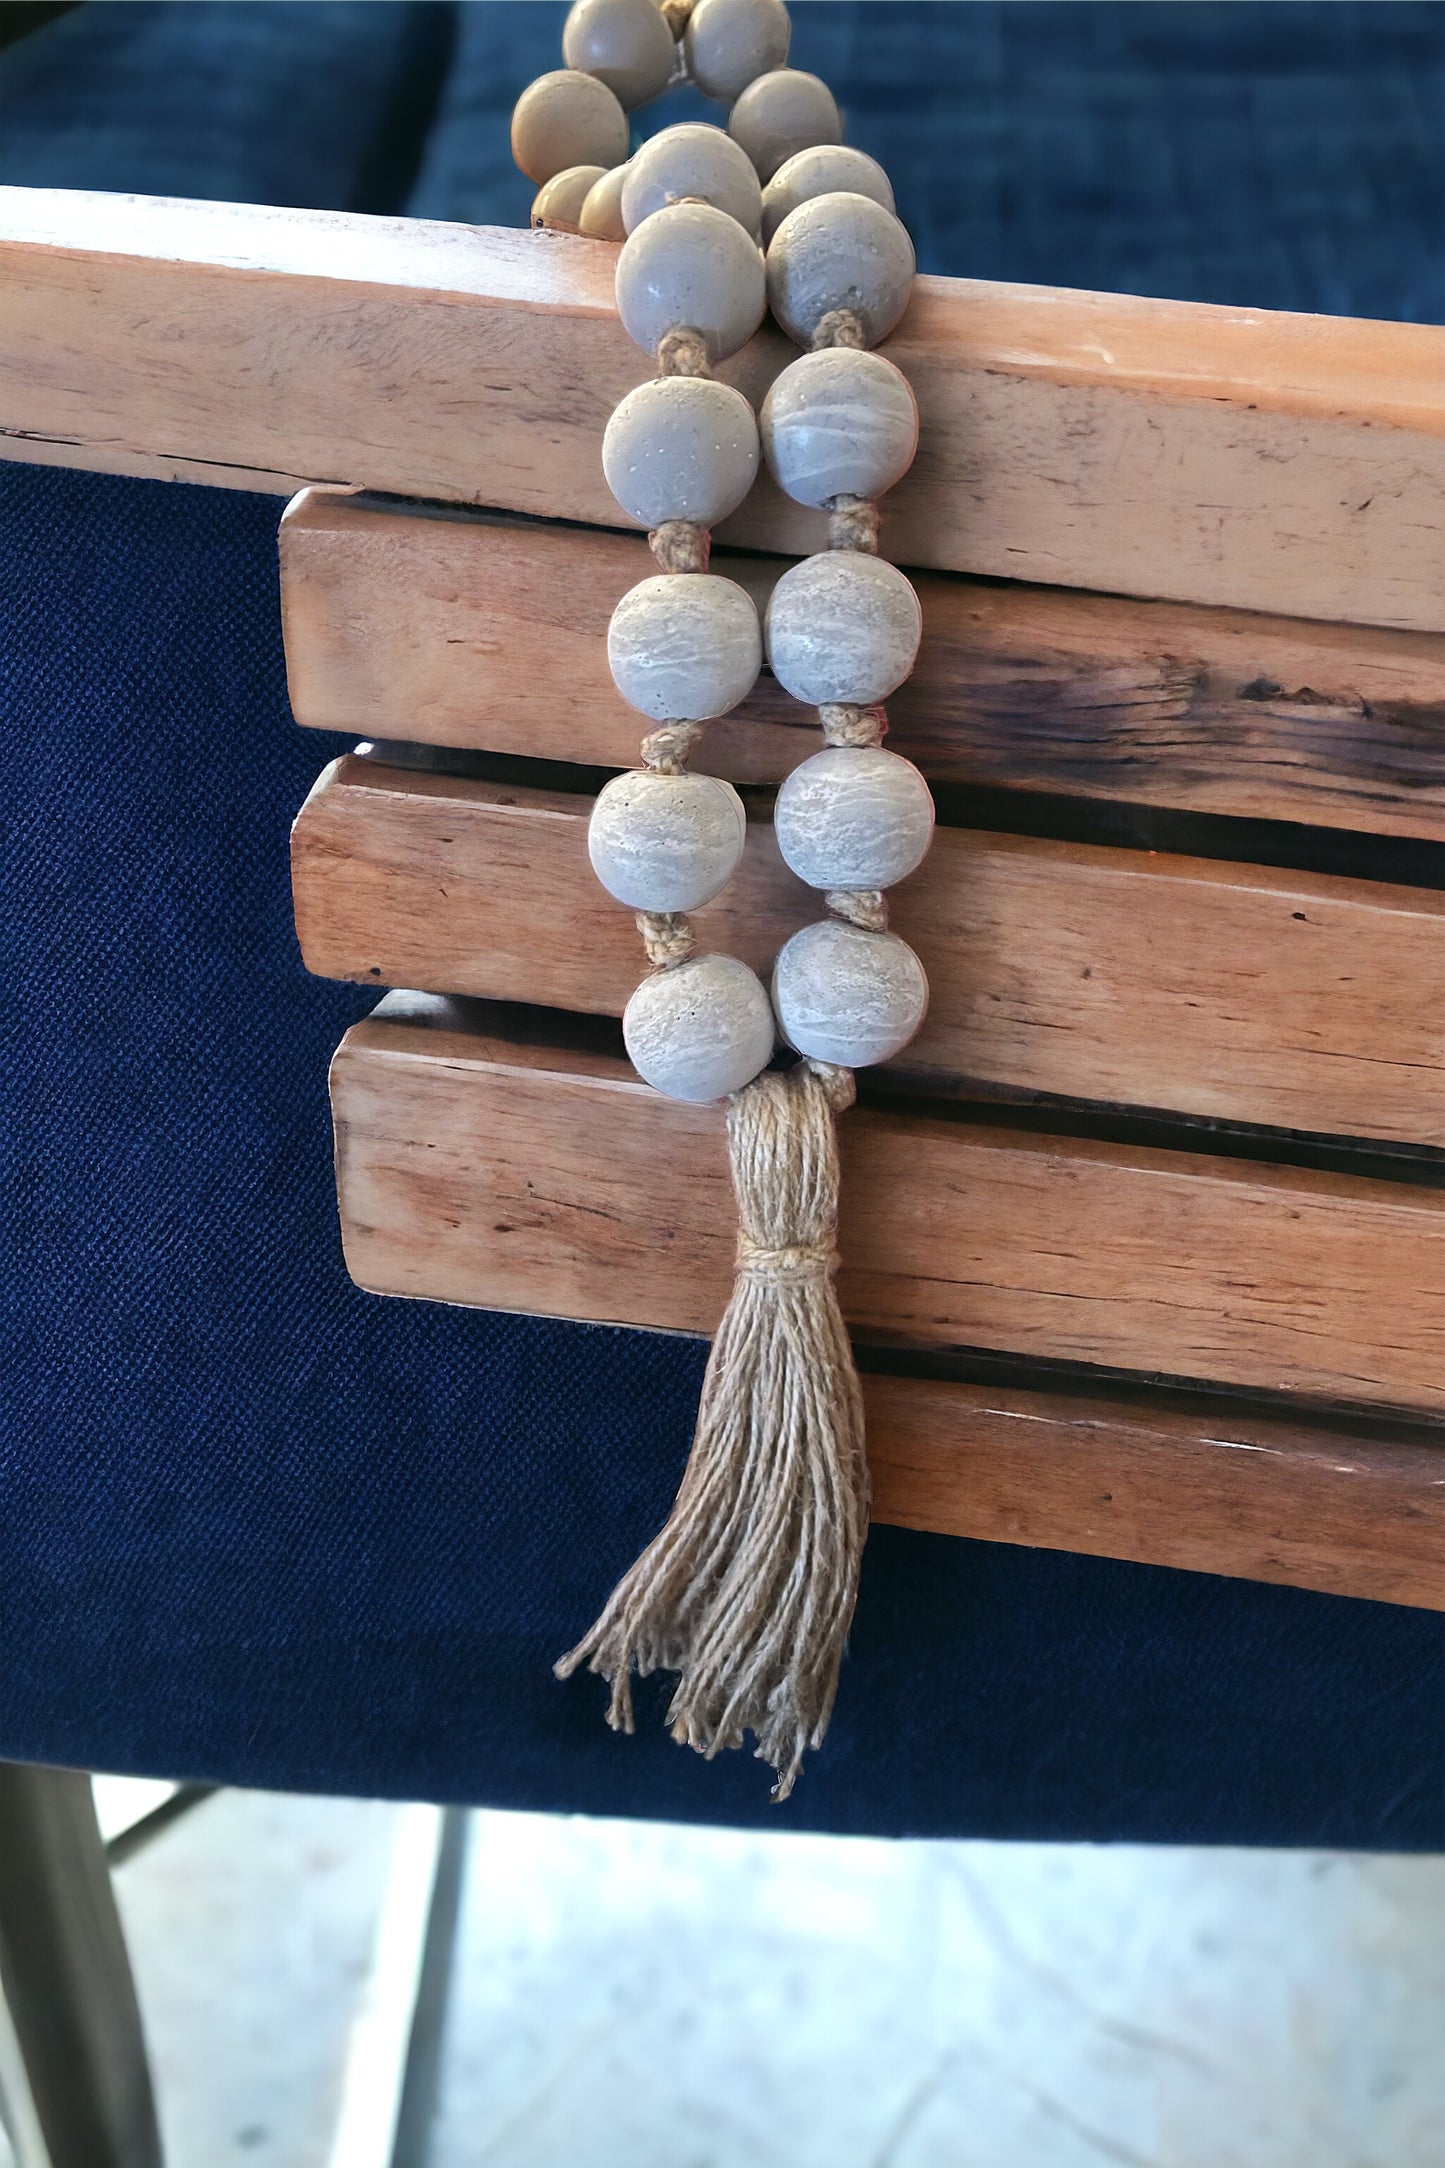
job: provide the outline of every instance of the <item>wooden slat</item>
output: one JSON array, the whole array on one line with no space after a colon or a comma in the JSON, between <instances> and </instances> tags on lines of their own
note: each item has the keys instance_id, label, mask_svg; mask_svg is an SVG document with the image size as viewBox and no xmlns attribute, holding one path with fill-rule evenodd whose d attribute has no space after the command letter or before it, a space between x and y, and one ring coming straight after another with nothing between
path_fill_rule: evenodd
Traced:
<instances>
[{"instance_id":1,"label":"wooden slat","mask_svg":"<svg viewBox=\"0 0 1445 2168\"><path fill-rule=\"evenodd\" d=\"M920 1037L895 1066L932 1089L970 1082L1331 1134L1445 1145L1445 895L1350 880L940 828L925 867L891 894L892 923L921 953L931 978L931 1010ZM307 967L323 976L619 1015L643 968L634 923L597 884L585 853L589 798L412 773L349 757L326 770L295 824L293 874L297 929ZM819 914L818 898L783 867L769 823L752 822L743 866L718 901L695 915L702 945L740 955L765 976L784 938Z\"/></svg>"},{"instance_id":2,"label":"wooden slat","mask_svg":"<svg viewBox=\"0 0 1445 2168\"><path fill-rule=\"evenodd\" d=\"M1399 1183L1001 1131L919 1116L858 1110L845 1122L841 1301L862 1338L929 1349L969 1346L1195 1380L1445 1413L1445 1194ZM372 1291L693 1332L714 1330L730 1285L734 1218L720 1110L670 1103L641 1084L618 1054L536 1043L535 1026L508 1040L493 1010L469 1019L436 997L395 995L342 1042L331 1073L343 1239L352 1277Z\"/></svg>"},{"instance_id":3,"label":"wooden slat","mask_svg":"<svg viewBox=\"0 0 1445 2168\"><path fill-rule=\"evenodd\" d=\"M1445 638L924 574L917 579L926 624L917 672L890 702L891 742L938 781L1023 788L1445 840ZM611 766L633 765L642 724L614 689L605 665L605 630L617 598L651 568L638 537L452 511L445 514L310 491L288 509L281 531L284 627L292 703L298 722L324 729ZM695 764L740 781L776 781L817 747L816 717L765 675L743 707L708 730ZM723 555L716 566L762 597L782 567L778 559Z\"/></svg>"},{"instance_id":4,"label":"wooden slat","mask_svg":"<svg viewBox=\"0 0 1445 2168\"><path fill-rule=\"evenodd\" d=\"M0 192L0 422L13 456L290 489L300 477L607 523L616 518L597 463L603 422L622 391L648 372L614 318L611 247L573 237L157 199L13 189ZM1427 326L1354 322L975 282L923 279L890 348L916 384L924 424L920 458L890 507L887 546L906 562L1076 586L1430 630L1445 626L1445 333ZM819 521L760 489L729 526L749 546L806 552L818 539ZM774 332L760 336L725 371L756 400L791 350Z\"/></svg>"},{"instance_id":5,"label":"wooden slat","mask_svg":"<svg viewBox=\"0 0 1445 2168\"><path fill-rule=\"evenodd\" d=\"M1445 1610L1445 1443L1376 1436L1239 1413L1225 1405L1188 1410L922 1379L864 1376L875 1519L922 1530L1132 1560Z\"/></svg>"}]
</instances>

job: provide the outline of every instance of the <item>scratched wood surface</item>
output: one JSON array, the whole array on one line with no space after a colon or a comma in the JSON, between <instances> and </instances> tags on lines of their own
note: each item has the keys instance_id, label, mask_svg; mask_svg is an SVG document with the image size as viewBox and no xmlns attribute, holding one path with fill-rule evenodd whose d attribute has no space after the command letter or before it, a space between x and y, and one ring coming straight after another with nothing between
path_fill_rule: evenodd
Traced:
<instances>
[{"instance_id":1,"label":"scratched wood surface","mask_svg":"<svg viewBox=\"0 0 1445 2168\"><path fill-rule=\"evenodd\" d=\"M859 1109L843 1124L842 1303L862 1339L931 1350L961 1347L1445 1414L1445 1193L1400 1182L993 1129L933 1116ZM488 1004L477 1015L430 996L393 994L342 1042L331 1072L343 1241L351 1276L371 1291L707 1334L715 1328L731 1284L734 1221L721 1110L670 1103L639 1082L619 1054L540 1037L534 1018L510 1028Z\"/></svg>"},{"instance_id":2,"label":"scratched wood surface","mask_svg":"<svg viewBox=\"0 0 1445 2168\"><path fill-rule=\"evenodd\" d=\"M312 212L44 190L0 190L0 427L10 456L280 490L319 480L610 524L616 517L597 459L604 421L623 390L649 373L612 308L613 247L575 237ZM888 550L910 564L1420 630L1445 626L1445 330L925 277L889 347L915 384L924 423L919 460L889 504ZM818 521L762 488L728 525L727 535L750 546L806 553L818 541ZM793 349L765 332L725 369L756 401Z\"/></svg>"},{"instance_id":3,"label":"scratched wood surface","mask_svg":"<svg viewBox=\"0 0 1445 2168\"><path fill-rule=\"evenodd\" d=\"M922 870L891 893L892 923L922 955L932 987L929 1018L896 1069L931 1092L968 1082L1324 1133L1445 1146L1445 895L1360 881L942 828ZM297 928L306 965L321 976L618 1015L642 972L633 917L603 893L586 858L587 797L414 773L351 757L328 768L297 818L291 851ZM701 944L740 955L765 976L784 938L819 914L818 899L782 865L770 823L752 821L743 866L718 901L695 914Z\"/></svg>"},{"instance_id":4,"label":"scratched wood surface","mask_svg":"<svg viewBox=\"0 0 1445 2168\"><path fill-rule=\"evenodd\" d=\"M864 1375L875 1520L946 1534L1059 1549L1323 1590L1445 1610L1445 1432L1431 1440L1248 1413L1221 1404L1180 1407L908 1377Z\"/></svg>"},{"instance_id":5,"label":"scratched wood surface","mask_svg":"<svg viewBox=\"0 0 1445 2168\"><path fill-rule=\"evenodd\" d=\"M916 674L890 702L891 742L939 782L1010 787L1445 840L1445 638L923 573L917 577L925 628ZM605 630L618 597L652 568L639 537L452 510L449 514L312 490L290 505L281 528L282 598L291 700L298 722L327 730L611 766L633 765L641 726L605 670ZM746 704L706 733L695 764L738 781L776 781L817 747L816 718L765 674ZM730 553L714 562L763 600L783 561Z\"/></svg>"}]
</instances>

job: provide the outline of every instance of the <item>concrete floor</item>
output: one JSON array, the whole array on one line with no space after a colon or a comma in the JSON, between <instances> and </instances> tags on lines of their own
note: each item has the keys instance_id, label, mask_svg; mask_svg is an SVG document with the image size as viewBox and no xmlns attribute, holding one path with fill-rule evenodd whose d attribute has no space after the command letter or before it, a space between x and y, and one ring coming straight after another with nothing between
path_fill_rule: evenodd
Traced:
<instances>
[{"instance_id":1,"label":"concrete floor","mask_svg":"<svg viewBox=\"0 0 1445 2168\"><path fill-rule=\"evenodd\" d=\"M1445 2160L1445 1861L1304 1854L868 1842L744 1835L482 1813L474 1821L433 2168L1098 2168L1441 2168ZM365 1969L396 1810L385 1805L228 1793L209 1801L119 1872L118 1886L148 2023L173 2168L324 2168L350 2018Z\"/></svg>"}]
</instances>

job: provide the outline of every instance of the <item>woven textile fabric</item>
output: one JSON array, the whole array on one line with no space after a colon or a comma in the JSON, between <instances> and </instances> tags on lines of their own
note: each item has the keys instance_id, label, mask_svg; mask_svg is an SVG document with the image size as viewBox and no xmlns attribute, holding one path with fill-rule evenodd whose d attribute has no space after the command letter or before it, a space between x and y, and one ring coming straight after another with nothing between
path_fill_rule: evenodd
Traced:
<instances>
[{"instance_id":1,"label":"woven textile fabric","mask_svg":"<svg viewBox=\"0 0 1445 2168\"><path fill-rule=\"evenodd\" d=\"M332 1047L370 997L306 977L291 932L285 830L332 744L295 728L287 708L276 597L274 499L8 465L1 468L0 933L7 987L0 1085L0 1754L249 1784L843 1831L1434 1848L1445 1842L1445 1619L1419 1612L1134 1566L877 1529L833 1730L786 1811L767 1807L767 1772L738 1755L707 1768L665 1740L660 1681L643 1690L638 1739L607 1734L597 1680L557 1686L549 1672L666 1511L686 1452L704 1352L695 1342L368 1298L346 1280L336 1232L324 1074ZM1439 59L1433 9L1275 6L800 9L796 58L838 82L858 139L887 159L933 267L1291 306L1428 314L1430 190L1441 156L1416 130ZM467 199L462 137L496 131L521 82L553 60L560 11L468 9L413 199L418 210L516 220L502 186ZM1196 115L1205 98L1231 125L1176 127L1177 185L1151 194L1127 145L1169 141L1167 114ZM241 197L312 200L259 153L229 183ZM103 130L63 185L120 186ZM1237 159L1284 131L1285 146L1243 195ZM172 9L199 36L236 8ZM1025 203L1015 130L1038 150ZM1369 150L1346 88L1384 136ZM360 160L326 185L350 201ZM948 108L967 47L970 91Z\"/></svg>"}]
</instances>

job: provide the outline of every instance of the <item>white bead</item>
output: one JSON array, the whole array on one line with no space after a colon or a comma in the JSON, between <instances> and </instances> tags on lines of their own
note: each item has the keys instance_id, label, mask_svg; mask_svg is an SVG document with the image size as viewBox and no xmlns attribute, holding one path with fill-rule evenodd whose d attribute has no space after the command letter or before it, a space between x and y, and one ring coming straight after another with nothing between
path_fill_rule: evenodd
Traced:
<instances>
[{"instance_id":1,"label":"white bead","mask_svg":"<svg viewBox=\"0 0 1445 2168\"><path fill-rule=\"evenodd\" d=\"M638 986L624 1010L623 1033L628 1055L644 1080L672 1098L698 1103L715 1101L739 1090L767 1066L775 1046L775 1025L767 992L750 968L735 958L710 953L655 973Z\"/></svg>"},{"instance_id":2,"label":"white bead","mask_svg":"<svg viewBox=\"0 0 1445 2168\"><path fill-rule=\"evenodd\" d=\"M885 889L914 871L928 852L934 825L933 801L925 778L910 761L879 747L834 747L815 754L790 773L780 787L775 808L775 831L779 850L790 869L808 885L821 890Z\"/></svg>"},{"instance_id":3,"label":"white bead","mask_svg":"<svg viewBox=\"0 0 1445 2168\"><path fill-rule=\"evenodd\" d=\"M627 110L660 95L670 83L675 57L675 43L653 0L577 0L568 15L563 32L563 56L568 69L582 71L604 82Z\"/></svg>"},{"instance_id":4,"label":"white bead","mask_svg":"<svg viewBox=\"0 0 1445 2168\"><path fill-rule=\"evenodd\" d=\"M722 714L737 705L752 688L761 666L761 637L756 607L746 592L730 580L711 574L655 575L634 586L617 604L608 631L608 657L614 681L625 700L655 720L704 721Z\"/></svg>"},{"instance_id":5,"label":"white bead","mask_svg":"<svg viewBox=\"0 0 1445 2168\"><path fill-rule=\"evenodd\" d=\"M790 568L776 584L767 607L767 653L775 676L795 699L814 705L841 701L868 705L885 699L911 672L921 636L921 613L915 592L905 576L885 560L853 551L833 551L813 556Z\"/></svg>"},{"instance_id":6,"label":"white bead","mask_svg":"<svg viewBox=\"0 0 1445 2168\"><path fill-rule=\"evenodd\" d=\"M857 194L837 192L809 199L780 222L767 249L768 301L779 324L798 345L809 346L824 315L846 309L859 317L868 346L879 344L900 320L910 296L915 267L913 244L900 221L876 202Z\"/></svg>"},{"instance_id":7,"label":"white bead","mask_svg":"<svg viewBox=\"0 0 1445 2168\"><path fill-rule=\"evenodd\" d=\"M781 68L757 77L739 96L728 118L728 133L745 152L764 183L769 182L781 166L804 149L841 142L842 122L833 95L820 78L801 70Z\"/></svg>"},{"instance_id":8,"label":"white bead","mask_svg":"<svg viewBox=\"0 0 1445 2168\"><path fill-rule=\"evenodd\" d=\"M529 220L533 227L574 233L580 230L583 206L596 183L605 178L605 169L597 165L582 165L563 170L545 183L534 200Z\"/></svg>"},{"instance_id":9,"label":"white bead","mask_svg":"<svg viewBox=\"0 0 1445 2168\"><path fill-rule=\"evenodd\" d=\"M613 168L594 184L583 203L579 221L579 232L589 237L622 243L626 236L621 217L620 196L627 168L623 165Z\"/></svg>"},{"instance_id":10,"label":"white bead","mask_svg":"<svg viewBox=\"0 0 1445 2168\"><path fill-rule=\"evenodd\" d=\"M755 240L761 227L761 186L750 158L722 129L708 123L681 123L665 129L647 140L630 159L621 199L623 222L630 236L651 215L684 199L705 202L729 215Z\"/></svg>"},{"instance_id":11,"label":"white bead","mask_svg":"<svg viewBox=\"0 0 1445 2168\"><path fill-rule=\"evenodd\" d=\"M928 1004L928 983L918 958L900 937L829 919L809 925L790 938L778 956L773 977L773 1003L786 1041L802 1054L852 1069L892 1059L913 1038L923 1020Z\"/></svg>"},{"instance_id":12,"label":"white bead","mask_svg":"<svg viewBox=\"0 0 1445 2168\"><path fill-rule=\"evenodd\" d=\"M676 517L710 526L734 509L750 490L759 464L758 428L751 408L741 392L713 379L664 376L638 386L624 397L608 422L603 441L603 466L608 485L624 512L650 529Z\"/></svg>"},{"instance_id":13,"label":"white bead","mask_svg":"<svg viewBox=\"0 0 1445 2168\"><path fill-rule=\"evenodd\" d=\"M714 363L739 350L756 331L766 310L766 285L762 258L755 243L733 218L709 204L677 203L651 214L626 240L618 257L615 289L619 316L630 337L650 355L670 329L694 329L704 340Z\"/></svg>"},{"instance_id":14,"label":"white bead","mask_svg":"<svg viewBox=\"0 0 1445 2168\"><path fill-rule=\"evenodd\" d=\"M701 773L664 774L642 769L612 778L598 795L588 827L588 851L595 874L612 897L637 911L684 912L700 908L720 893L737 867L744 848L746 823L742 801L730 782Z\"/></svg>"},{"instance_id":15,"label":"white bead","mask_svg":"<svg viewBox=\"0 0 1445 2168\"><path fill-rule=\"evenodd\" d=\"M785 492L799 503L820 508L841 493L872 499L884 493L909 469L918 443L918 413L912 390L899 368L877 353L834 347L803 356L782 371L765 398L759 421L769 469Z\"/></svg>"},{"instance_id":16,"label":"white bead","mask_svg":"<svg viewBox=\"0 0 1445 2168\"><path fill-rule=\"evenodd\" d=\"M724 102L734 99L759 75L781 66L788 55L791 25L783 0L697 0L686 25L683 44L690 80L707 96Z\"/></svg>"},{"instance_id":17,"label":"white bead","mask_svg":"<svg viewBox=\"0 0 1445 2168\"><path fill-rule=\"evenodd\" d=\"M763 191L762 230L764 244L769 244L781 220L805 201L822 194L845 192L867 196L891 212L896 208L892 187L883 168L863 151L840 144L822 144L796 152L777 169Z\"/></svg>"}]
</instances>

